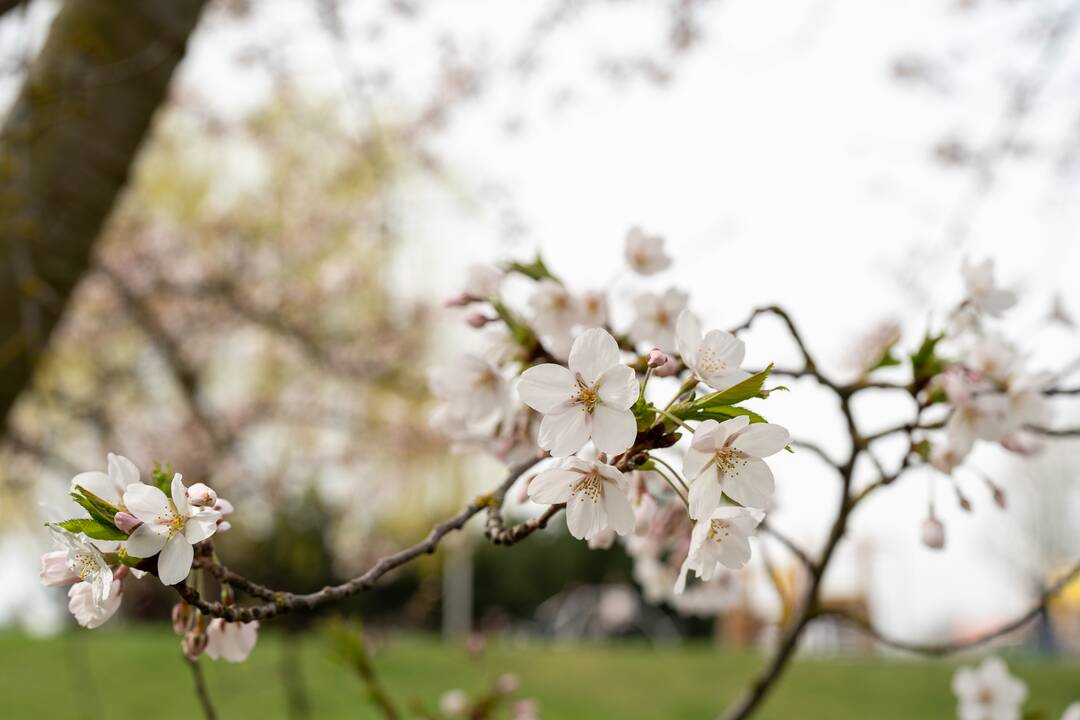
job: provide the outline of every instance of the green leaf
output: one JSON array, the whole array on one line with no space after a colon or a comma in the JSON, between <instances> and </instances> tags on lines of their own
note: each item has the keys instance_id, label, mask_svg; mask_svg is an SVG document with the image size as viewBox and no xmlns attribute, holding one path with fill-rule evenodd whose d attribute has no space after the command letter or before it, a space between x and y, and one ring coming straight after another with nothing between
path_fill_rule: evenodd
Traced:
<instances>
[{"instance_id":1,"label":"green leaf","mask_svg":"<svg viewBox=\"0 0 1080 720\"><path fill-rule=\"evenodd\" d=\"M534 332L527 324L522 321L502 302L498 300L494 300L492 304L498 316L507 326L515 343L524 348L530 348L536 345L537 339Z\"/></svg>"},{"instance_id":2,"label":"green leaf","mask_svg":"<svg viewBox=\"0 0 1080 720\"><path fill-rule=\"evenodd\" d=\"M126 540L128 536L114 526L104 524L93 518L76 518L50 524L76 534L81 533L92 539L101 540Z\"/></svg>"},{"instance_id":3,"label":"green leaf","mask_svg":"<svg viewBox=\"0 0 1080 720\"><path fill-rule=\"evenodd\" d=\"M76 486L76 492L71 492L71 497L81 506L87 510L91 517L106 525L114 525L114 517L120 509L81 486Z\"/></svg>"},{"instance_id":4,"label":"green leaf","mask_svg":"<svg viewBox=\"0 0 1080 720\"><path fill-rule=\"evenodd\" d=\"M153 484L165 493L166 497L170 496L172 479L175 473L171 465L167 463L164 467L159 463L155 463L152 473Z\"/></svg>"},{"instance_id":5,"label":"green leaf","mask_svg":"<svg viewBox=\"0 0 1080 720\"><path fill-rule=\"evenodd\" d=\"M640 396L631 409L637 422L637 428L639 432L647 429L652 426L655 422L657 415L655 407Z\"/></svg>"},{"instance_id":6,"label":"green leaf","mask_svg":"<svg viewBox=\"0 0 1080 720\"><path fill-rule=\"evenodd\" d=\"M762 389L765 381L774 366L771 363L768 367L743 381L729 388L703 396L689 405L693 410L706 409L715 406L730 406L752 398L765 396Z\"/></svg>"},{"instance_id":7,"label":"green leaf","mask_svg":"<svg viewBox=\"0 0 1080 720\"><path fill-rule=\"evenodd\" d=\"M762 423L767 421L763 416L746 408L731 406L711 406L706 409L702 409L691 412L678 412L674 414L684 420L695 421L701 421L711 419L722 421L739 416L747 416L751 423Z\"/></svg>"},{"instance_id":8,"label":"green leaf","mask_svg":"<svg viewBox=\"0 0 1080 720\"><path fill-rule=\"evenodd\" d=\"M560 282L556 276L549 270L539 254L532 263L525 263L517 261L506 263L502 268L507 272L515 272L530 278L535 281L539 281L545 279L549 279Z\"/></svg>"},{"instance_id":9,"label":"green leaf","mask_svg":"<svg viewBox=\"0 0 1080 720\"><path fill-rule=\"evenodd\" d=\"M942 360L936 356L936 346L944 338L943 334L934 335L928 332L918 350L910 355L912 366L914 383L916 388L921 388L928 380L941 372L944 367Z\"/></svg>"}]
</instances>

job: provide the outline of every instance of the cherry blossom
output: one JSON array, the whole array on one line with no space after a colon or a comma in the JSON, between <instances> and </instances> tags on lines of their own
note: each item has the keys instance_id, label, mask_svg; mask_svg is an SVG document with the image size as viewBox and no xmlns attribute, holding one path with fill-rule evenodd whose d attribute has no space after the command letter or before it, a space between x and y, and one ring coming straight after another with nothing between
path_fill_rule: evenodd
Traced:
<instances>
[{"instance_id":1,"label":"cherry blossom","mask_svg":"<svg viewBox=\"0 0 1080 720\"><path fill-rule=\"evenodd\" d=\"M123 497L129 512L143 522L128 538L127 553L134 557L145 558L160 553L158 560L158 577L164 585L175 585L186 578L193 562L193 545L214 535L222 513L214 509L191 507L181 474L175 474L171 483L171 499L157 487L139 484L129 486Z\"/></svg>"},{"instance_id":2,"label":"cherry blossom","mask_svg":"<svg viewBox=\"0 0 1080 720\"><path fill-rule=\"evenodd\" d=\"M212 659L236 663L243 662L249 656L257 641L258 622L236 623L227 622L221 618L214 618L206 628L206 638L205 653Z\"/></svg>"},{"instance_id":3,"label":"cherry blossom","mask_svg":"<svg viewBox=\"0 0 1080 720\"><path fill-rule=\"evenodd\" d=\"M523 372L517 389L521 401L543 415L539 430L538 444L556 457L565 457L576 453L591 438L598 450L613 455L625 452L633 443L637 433L635 417L630 410L638 395L639 390L634 370L619 362L619 350L616 341L605 329L593 328L581 333L574 342L569 355L568 367L551 363L535 366Z\"/></svg>"},{"instance_id":4,"label":"cherry blossom","mask_svg":"<svg viewBox=\"0 0 1080 720\"><path fill-rule=\"evenodd\" d=\"M140 474L134 463L125 457L110 452L107 456L107 472L95 471L79 473L71 480L71 487L74 492L77 485L83 487L107 502L123 509L123 493L129 485L140 483Z\"/></svg>"},{"instance_id":5,"label":"cherry blossom","mask_svg":"<svg viewBox=\"0 0 1080 720\"><path fill-rule=\"evenodd\" d=\"M1013 292L1000 288L995 284L993 259L986 259L977 264L973 264L965 257L962 266L962 273L966 290L966 300L982 312L992 317L999 317L1016 303L1016 296Z\"/></svg>"},{"instance_id":6,"label":"cherry blossom","mask_svg":"<svg viewBox=\"0 0 1080 720\"><path fill-rule=\"evenodd\" d=\"M646 234L640 227L633 227L627 232L625 252L628 264L637 273L641 275L650 275L658 273L669 268L673 260L663 251L664 239L659 236Z\"/></svg>"},{"instance_id":7,"label":"cherry blossom","mask_svg":"<svg viewBox=\"0 0 1080 720\"><path fill-rule=\"evenodd\" d=\"M698 379L717 390L724 390L749 377L750 373L739 369L745 354L745 346L743 342L730 333L722 330L711 330L703 336L701 326L697 318L689 310L684 310L678 317L676 325L676 347L685 364L692 370Z\"/></svg>"},{"instance_id":8,"label":"cherry blossom","mask_svg":"<svg viewBox=\"0 0 1080 720\"><path fill-rule=\"evenodd\" d=\"M575 325L579 323L580 309L579 301L571 295L563 285L551 279L544 279L538 283L528 302L533 312L533 326L540 335L568 336Z\"/></svg>"},{"instance_id":9,"label":"cherry blossom","mask_svg":"<svg viewBox=\"0 0 1080 720\"><path fill-rule=\"evenodd\" d=\"M68 608L72 615L81 626L90 629L96 628L108 621L117 611L121 603L121 579L112 579L112 572L104 598L97 598L97 588L89 582L80 582L73 585L68 592L69 598Z\"/></svg>"},{"instance_id":10,"label":"cherry blossom","mask_svg":"<svg viewBox=\"0 0 1080 720\"><path fill-rule=\"evenodd\" d=\"M588 291L581 294L579 300L579 312L578 323L585 328L604 327L608 324L608 313L607 300L604 293L597 291Z\"/></svg>"},{"instance_id":11,"label":"cherry blossom","mask_svg":"<svg viewBox=\"0 0 1080 720\"><path fill-rule=\"evenodd\" d=\"M113 573L97 546L85 535L73 533L50 524L49 529L55 543L63 554L63 558L51 553L42 559L42 582L47 585L67 585L70 576L62 573L58 566L61 559L69 572L88 586L79 592L89 592L89 601L99 608L104 607L108 600L113 579Z\"/></svg>"},{"instance_id":12,"label":"cherry blossom","mask_svg":"<svg viewBox=\"0 0 1080 720\"><path fill-rule=\"evenodd\" d=\"M690 548L675 585L675 593L680 594L685 591L688 573L691 569L702 581L709 581L720 572L721 567L734 570L745 566L751 556L749 539L764 517L764 512L736 506L722 506L717 508L706 518L696 523L691 534Z\"/></svg>"},{"instance_id":13,"label":"cherry blossom","mask_svg":"<svg viewBox=\"0 0 1080 720\"><path fill-rule=\"evenodd\" d=\"M429 384L433 393L446 402L447 421L454 423L463 423L468 429L484 433L489 432L508 410L509 390L505 380L495 365L477 355L463 355L454 364L434 369L429 372Z\"/></svg>"},{"instance_id":14,"label":"cherry blossom","mask_svg":"<svg viewBox=\"0 0 1080 720\"><path fill-rule=\"evenodd\" d=\"M697 521L707 517L720 505L723 493L745 507L766 508L771 501L774 488L774 478L767 464L761 459L782 450L789 441L788 431L781 426L769 423L750 424L748 416L738 416L725 421L707 420L698 425L684 460L684 474L690 483L689 500L689 516Z\"/></svg>"},{"instance_id":15,"label":"cherry blossom","mask_svg":"<svg viewBox=\"0 0 1080 720\"><path fill-rule=\"evenodd\" d=\"M529 497L535 502L543 504L567 503L567 527L574 538L591 540L609 527L620 535L628 535L634 530L635 519L627 493L628 483L623 473L613 466L599 461L588 461L575 457L564 459L557 467L539 474L530 484L528 489Z\"/></svg>"},{"instance_id":16,"label":"cherry blossom","mask_svg":"<svg viewBox=\"0 0 1080 720\"><path fill-rule=\"evenodd\" d=\"M953 677L952 688L958 699L958 720L1018 720L1021 716L1022 706L1027 697L1027 687L1023 682L1010 674L1004 661L996 657L988 657L977 668L963 667L958 670Z\"/></svg>"},{"instance_id":17,"label":"cherry blossom","mask_svg":"<svg viewBox=\"0 0 1080 720\"><path fill-rule=\"evenodd\" d=\"M630 337L637 343L650 343L665 351L674 351L676 347L676 322L686 307L689 295L671 287L662 296L651 293L643 293L634 300L636 318L630 329Z\"/></svg>"}]
</instances>

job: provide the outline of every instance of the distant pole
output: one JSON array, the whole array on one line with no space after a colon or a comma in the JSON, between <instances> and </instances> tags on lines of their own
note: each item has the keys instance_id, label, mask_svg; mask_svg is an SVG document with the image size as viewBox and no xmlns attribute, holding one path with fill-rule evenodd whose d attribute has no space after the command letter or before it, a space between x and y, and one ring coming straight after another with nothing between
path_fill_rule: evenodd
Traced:
<instances>
[{"instance_id":1,"label":"distant pole","mask_svg":"<svg viewBox=\"0 0 1080 720\"><path fill-rule=\"evenodd\" d=\"M442 630L444 638L449 639L459 638L471 632L472 628L473 593L473 552L471 543L464 541L448 545L444 557L442 581Z\"/></svg>"}]
</instances>

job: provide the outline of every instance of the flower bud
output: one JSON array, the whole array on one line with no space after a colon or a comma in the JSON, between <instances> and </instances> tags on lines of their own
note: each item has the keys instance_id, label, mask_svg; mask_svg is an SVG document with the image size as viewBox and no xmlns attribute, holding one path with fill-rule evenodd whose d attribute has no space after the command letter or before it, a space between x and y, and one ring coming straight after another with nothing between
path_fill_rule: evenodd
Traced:
<instances>
[{"instance_id":1,"label":"flower bud","mask_svg":"<svg viewBox=\"0 0 1080 720\"><path fill-rule=\"evenodd\" d=\"M666 361L659 366L655 366L653 374L658 377L667 377L674 376L678 371L678 367L676 361L670 356L666 355Z\"/></svg>"},{"instance_id":2,"label":"flower bud","mask_svg":"<svg viewBox=\"0 0 1080 720\"><path fill-rule=\"evenodd\" d=\"M476 658L481 656L484 652L486 648L486 640L482 634L475 633L470 634L466 642L466 652L472 657Z\"/></svg>"},{"instance_id":3,"label":"flower bud","mask_svg":"<svg viewBox=\"0 0 1080 720\"><path fill-rule=\"evenodd\" d=\"M138 527L143 523L133 515L125 511L120 511L114 515L114 525L123 532L129 535Z\"/></svg>"},{"instance_id":4,"label":"flower bud","mask_svg":"<svg viewBox=\"0 0 1080 720\"><path fill-rule=\"evenodd\" d=\"M465 307L474 301L474 298L464 292L446 299L444 302L444 306L448 308L461 307Z\"/></svg>"},{"instance_id":5,"label":"flower bud","mask_svg":"<svg viewBox=\"0 0 1080 720\"><path fill-rule=\"evenodd\" d=\"M647 363L649 367L656 369L666 364L670 359L667 354L662 351L658 348L654 347L648 354Z\"/></svg>"},{"instance_id":6,"label":"flower bud","mask_svg":"<svg viewBox=\"0 0 1080 720\"><path fill-rule=\"evenodd\" d=\"M471 327L478 330L494 320L481 313L470 313L465 319L466 323Z\"/></svg>"},{"instance_id":7,"label":"flower bud","mask_svg":"<svg viewBox=\"0 0 1080 720\"><path fill-rule=\"evenodd\" d=\"M515 673L504 673L497 678L495 682L495 688L498 693L505 695L513 693L520 687L520 678Z\"/></svg>"},{"instance_id":8,"label":"flower bud","mask_svg":"<svg viewBox=\"0 0 1080 720\"><path fill-rule=\"evenodd\" d=\"M41 567L40 576L42 584L51 587L70 585L80 581L80 577L71 570L68 565L66 551L59 550L46 553L41 557Z\"/></svg>"},{"instance_id":9,"label":"flower bud","mask_svg":"<svg viewBox=\"0 0 1080 720\"><path fill-rule=\"evenodd\" d=\"M234 512L234 506L229 501L224 498L219 498L213 506L213 509L219 511L223 517Z\"/></svg>"},{"instance_id":10,"label":"flower bud","mask_svg":"<svg viewBox=\"0 0 1080 720\"><path fill-rule=\"evenodd\" d=\"M531 699L525 699L515 702L511 707L511 720L539 720L540 716L539 707L536 701Z\"/></svg>"},{"instance_id":11,"label":"flower bud","mask_svg":"<svg viewBox=\"0 0 1080 720\"><path fill-rule=\"evenodd\" d=\"M217 493L213 489L202 483L196 483L187 489L187 495L189 503L196 507L213 507L218 501Z\"/></svg>"},{"instance_id":12,"label":"flower bud","mask_svg":"<svg viewBox=\"0 0 1080 720\"><path fill-rule=\"evenodd\" d=\"M172 607L172 621L174 632L182 636L186 633L189 627L191 616L191 606L184 602L179 602Z\"/></svg>"},{"instance_id":13,"label":"flower bud","mask_svg":"<svg viewBox=\"0 0 1080 720\"><path fill-rule=\"evenodd\" d=\"M200 629L194 629L186 633L181 642L181 647L182 651L189 659L194 660L198 658L206 649L208 638L205 632Z\"/></svg>"},{"instance_id":14,"label":"flower bud","mask_svg":"<svg viewBox=\"0 0 1080 720\"><path fill-rule=\"evenodd\" d=\"M923 522L921 535L923 544L930 549L939 550L943 548L945 544L945 527L932 511L930 514Z\"/></svg>"}]
</instances>

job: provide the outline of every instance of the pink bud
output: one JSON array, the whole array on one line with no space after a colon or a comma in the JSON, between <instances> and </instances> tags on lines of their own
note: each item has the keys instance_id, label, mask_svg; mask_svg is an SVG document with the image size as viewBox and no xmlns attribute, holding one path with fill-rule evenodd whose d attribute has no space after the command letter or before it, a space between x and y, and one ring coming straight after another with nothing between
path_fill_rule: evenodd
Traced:
<instances>
[{"instance_id":1,"label":"pink bud","mask_svg":"<svg viewBox=\"0 0 1080 720\"><path fill-rule=\"evenodd\" d=\"M654 375L661 377L667 377L674 376L678 371L678 367L676 361L671 356L667 356L666 362L657 367L654 368Z\"/></svg>"},{"instance_id":2,"label":"pink bud","mask_svg":"<svg viewBox=\"0 0 1080 720\"><path fill-rule=\"evenodd\" d=\"M42 584L51 587L70 585L80 581L80 577L69 569L67 561L67 552L59 550L44 554L41 558L41 567L40 576Z\"/></svg>"},{"instance_id":3,"label":"pink bud","mask_svg":"<svg viewBox=\"0 0 1080 720\"><path fill-rule=\"evenodd\" d=\"M181 644L181 648L186 657L192 660L196 659L205 651L208 640L207 635L199 629L195 629L187 632L182 639Z\"/></svg>"},{"instance_id":4,"label":"pink bud","mask_svg":"<svg viewBox=\"0 0 1080 720\"><path fill-rule=\"evenodd\" d=\"M482 328L489 323L493 321L492 319L480 313L471 313L465 319L466 323L474 329L478 329Z\"/></svg>"},{"instance_id":5,"label":"pink bud","mask_svg":"<svg viewBox=\"0 0 1080 720\"><path fill-rule=\"evenodd\" d=\"M217 503L218 499L216 492L213 489L202 483L196 483L187 489L187 495L189 503L196 507L212 507Z\"/></svg>"},{"instance_id":6,"label":"pink bud","mask_svg":"<svg viewBox=\"0 0 1080 720\"><path fill-rule=\"evenodd\" d=\"M649 367L656 369L666 364L670 359L667 354L655 347L649 352L647 362Z\"/></svg>"},{"instance_id":7,"label":"pink bud","mask_svg":"<svg viewBox=\"0 0 1080 720\"><path fill-rule=\"evenodd\" d=\"M224 516L225 516L234 512L234 507L229 501L224 498L219 498L212 508L218 511Z\"/></svg>"},{"instance_id":8,"label":"pink bud","mask_svg":"<svg viewBox=\"0 0 1080 720\"><path fill-rule=\"evenodd\" d=\"M456 295L449 298L444 301L444 306L449 308L458 307L465 307L475 300L467 294L463 293L462 294Z\"/></svg>"},{"instance_id":9,"label":"pink bud","mask_svg":"<svg viewBox=\"0 0 1080 720\"><path fill-rule=\"evenodd\" d=\"M131 514L125 511L120 511L114 515L114 523L117 528L129 535L138 527L143 523L140 520Z\"/></svg>"},{"instance_id":10,"label":"pink bud","mask_svg":"<svg viewBox=\"0 0 1080 720\"><path fill-rule=\"evenodd\" d=\"M478 657L482 655L486 648L486 640L481 634L474 633L470 634L466 642L466 652L472 657Z\"/></svg>"},{"instance_id":11,"label":"pink bud","mask_svg":"<svg viewBox=\"0 0 1080 720\"><path fill-rule=\"evenodd\" d=\"M216 531L220 533L228 531L231 527L231 522L223 520L219 520L217 526Z\"/></svg>"},{"instance_id":12,"label":"pink bud","mask_svg":"<svg viewBox=\"0 0 1080 720\"><path fill-rule=\"evenodd\" d=\"M924 520L922 527L922 541L925 546L931 549L938 550L942 549L945 544L945 527L931 511L930 515Z\"/></svg>"},{"instance_id":13,"label":"pink bud","mask_svg":"<svg viewBox=\"0 0 1080 720\"><path fill-rule=\"evenodd\" d=\"M179 635L183 635L188 631L191 617L191 607L185 602L180 602L172 607L172 622L174 631Z\"/></svg>"}]
</instances>

